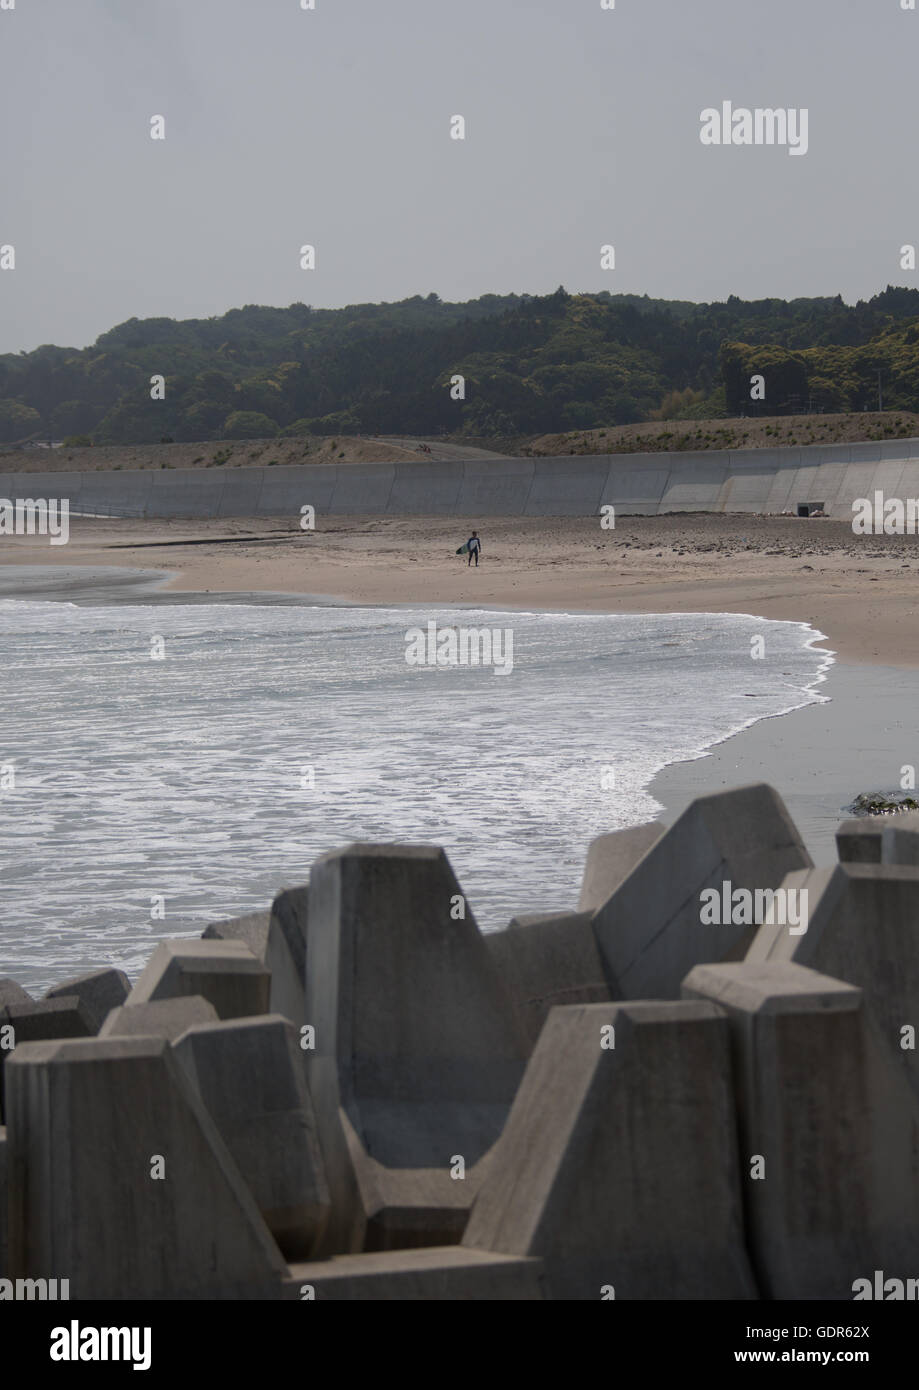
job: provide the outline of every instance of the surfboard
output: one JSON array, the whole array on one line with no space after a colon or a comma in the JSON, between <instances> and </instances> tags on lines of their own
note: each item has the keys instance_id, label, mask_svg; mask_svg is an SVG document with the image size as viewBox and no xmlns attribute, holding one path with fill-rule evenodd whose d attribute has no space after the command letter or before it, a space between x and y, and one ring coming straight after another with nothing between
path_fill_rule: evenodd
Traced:
<instances>
[{"instance_id":1,"label":"surfboard","mask_svg":"<svg viewBox=\"0 0 919 1390\"><path fill-rule=\"evenodd\" d=\"M466 554L468 551L468 543L457 549L455 553L458 555Z\"/></svg>"}]
</instances>

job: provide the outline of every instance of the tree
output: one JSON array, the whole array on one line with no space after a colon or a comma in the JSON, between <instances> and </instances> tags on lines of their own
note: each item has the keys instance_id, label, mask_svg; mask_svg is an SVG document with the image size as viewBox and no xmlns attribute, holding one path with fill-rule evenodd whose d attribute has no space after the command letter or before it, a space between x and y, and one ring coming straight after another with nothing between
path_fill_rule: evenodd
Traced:
<instances>
[{"instance_id":1,"label":"tree","mask_svg":"<svg viewBox=\"0 0 919 1390\"><path fill-rule=\"evenodd\" d=\"M226 419L221 432L223 439L256 439L277 437L279 430L277 423L266 415L255 411L234 411Z\"/></svg>"},{"instance_id":2,"label":"tree","mask_svg":"<svg viewBox=\"0 0 919 1390\"><path fill-rule=\"evenodd\" d=\"M577 401L570 401L562 409L562 416L565 428L570 429L590 429L598 426L601 422L596 405L591 402Z\"/></svg>"},{"instance_id":3,"label":"tree","mask_svg":"<svg viewBox=\"0 0 919 1390\"><path fill-rule=\"evenodd\" d=\"M807 400L808 365L803 357L775 344L755 345L744 343L723 343L721 352L722 364L728 411L738 414L756 409L762 414L781 413L792 397ZM754 403L751 394L751 378L757 375L765 377L765 398Z\"/></svg>"},{"instance_id":4,"label":"tree","mask_svg":"<svg viewBox=\"0 0 919 1390\"><path fill-rule=\"evenodd\" d=\"M159 443L165 432L172 432L174 421L174 412L167 401L153 401L148 395L131 393L122 398L114 408L107 413L95 431L96 442L105 445L136 443Z\"/></svg>"},{"instance_id":5,"label":"tree","mask_svg":"<svg viewBox=\"0 0 919 1390\"><path fill-rule=\"evenodd\" d=\"M92 430L100 418L100 412L96 406L84 400L74 399L65 401L55 407L51 417L52 432L56 437L86 433Z\"/></svg>"},{"instance_id":6,"label":"tree","mask_svg":"<svg viewBox=\"0 0 919 1390\"><path fill-rule=\"evenodd\" d=\"M198 441L216 438L227 415L226 407L215 401L201 400L185 409L180 416L177 428L179 437L188 441Z\"/></svg>"},{"instance_id":7,"label":"tree","mask_svg":"<svg viewBox=\"0 0 919 1390\"><path fill-rule=\"evenodd\" d=\"M276 428L319 433L318 420L329 418L327 433L376 432L419 435L444 429L476 434L554 432L578 422L611 423L662 414L686 419L715 414L773 414L811 400L854 408L877 399L877 372L881 370L887 409L919 409L919 291L895 287L852 306L835 297L694 304L633 294L569 293L561 287L549 295L488 294L460 305L417 294L398 303L351 305L339 310L248 306L208 320L135 319L112 329L86 350L53 347L0 355L0 400L7 402L0 438L5 442L42 431L61 437L89 433L97 443L153 443L167 434L184 440L218 439L232 417L234 437L272 437ZM149 401L151 376L162 372L168 384L165 401ZM451 398L451 380L457 372L467 379L464 403ZM766 376L766 400L752 401L750 376Z\"/></svg>"},{"instance_id":8,"label":"tree","mask_svg":"<svg viewBox=\"0 0 919 1390\"><path fill-rule=\"evenodd\" d=\"M818 376L811 376L809 383L809 397L813 400L814 404L829 412L834 412L848 409L849 407L845 394L837 382Z\"/></svg>"},{"instance_id":9,"label":"tree","mask_svg":"<svg viewBox=\"0 0 919 1390\"><path fill-rule=\"evenodd\" d=\"M613 417L615 425L626 425L639 422L644 419L644 413L639 402L633 396L623 395L615 399L613 409Z\"/></svg>"},{"instance_id":10,"label":"tree","mask_svg":"<svg viewBox=\"0 0 919 1390\"><path fill-rule=\"evenodd\" d=\"M262 413L273 419L282 408L281 390L276 382L263 377L251 377L238 384L234 390L232 403L236 412L253 413Z\"/></svg>"},{"instance_id":11,"label":"tree","mask_svg":"<svg viewBox=\"0 0 919 1390\"><path fill-rule=\"evenodd\" d=\"M360 423L353 411L339 411L330 413L313 421L315 433L323 435L340 434L352 435L358 433L360 429Z\"/></svg>"},{"instance_id":12,"label":"tree","mask_svg":"<svg viewBox=\"0 0 919 1390\"><path fill-rule=\"evenodd\" d=\"M41 426L41 417L38 411L17 400L0 400L0 442L13 442L36 431Z\"/></svg>"}]
</instances>

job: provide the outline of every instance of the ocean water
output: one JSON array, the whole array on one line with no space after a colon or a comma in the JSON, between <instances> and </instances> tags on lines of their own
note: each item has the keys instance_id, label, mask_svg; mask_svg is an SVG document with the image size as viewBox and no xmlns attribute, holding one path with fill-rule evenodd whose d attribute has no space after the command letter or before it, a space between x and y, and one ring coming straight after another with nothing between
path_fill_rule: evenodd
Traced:
<instances>
[{"instance_id":1,"label":"ocean water","mask_svg":"<svg viewBox=\"0 0 919 1390\"><path fill-rule=\"evenodd\" d=\"M0 972L37 991L78 972L113 964L136 976L160 937L198 935L208 923L266 907L278 889L304 882L315 855L354 840L443 844L481 927L497 930L516 913L575 907L586 845L598 833L651 820L660 808L645 789L661 766L698 756L740 728L816 700L828 657L810 645L819 635L806 625L735 615L558 615L445 610L144 604L97 607L0 600ZM513 670L504 676L485 666L411 666L406 659L408 629L430 623L513 632ZM765 659L751 660L751 638L764 638Z\"/></svg>"}]
</instances>

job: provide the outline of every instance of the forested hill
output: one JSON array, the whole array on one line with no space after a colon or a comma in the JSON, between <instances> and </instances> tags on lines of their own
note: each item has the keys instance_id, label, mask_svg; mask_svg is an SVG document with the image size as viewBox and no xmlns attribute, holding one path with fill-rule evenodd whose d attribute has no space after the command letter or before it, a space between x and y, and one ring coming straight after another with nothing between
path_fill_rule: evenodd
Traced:
<instances>
[{"instance_id":1,"label":"forested hill","mask_svg":"<svg viewBox=\"0 0 919 1390\"><path fill-rule=\"evenodd\" d=\"M296 304L284 309L250 306L205 320L132 319L103 334L92 346L81 350L46 345L29 353L0 355L0 443L53 437L108 444L342 433L428 435L444 432L481 438L630 424L642 420L877 408L879 380L885 409L919 410L919 290L892 288L852 307L835 298L696 304L629 295L569 294L561 287L551 296L490 295L462 304L444 303L434 294L394 303L327 310ZM766 379L766 401L750 402L750 377L760 372ZM165 377L164 399L151 399L151 377ZM451 398L452 377L465 378L465 400Z\"/></svg>"}]
</instances>

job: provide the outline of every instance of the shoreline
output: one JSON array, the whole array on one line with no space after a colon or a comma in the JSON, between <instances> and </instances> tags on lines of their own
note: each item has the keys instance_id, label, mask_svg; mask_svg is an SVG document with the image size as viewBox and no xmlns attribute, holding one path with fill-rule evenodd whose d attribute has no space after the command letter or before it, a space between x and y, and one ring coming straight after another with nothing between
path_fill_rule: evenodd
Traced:
<instances>
[{"instance_id":1,"label":"shoreline","mask_svg":"<svg viewBox=\"0 0 919 1390\"><path fill-rule=\"evenodd\" d=\"M832 640L818 631L809 645L826 658L810 688L825 697L778 715L766 716L733 733L696 758L667 765L654 776L646 790L663 807L658 818L668 826L693 798L751 782L766 781L781 794L816 864L835 863L835 829L847 814L844 808L859 792L898 787L903 766L919 759L919 738L914 733L913 712L919 699L919 670L840 659L818 643ZM333 596L261 590L212 592L173 588L176 571L136 570L124 565L100 566L0 566L0 599L53 600L89 605L235 603L247 604L399 607L403 604L379 603L369 605ZM497 605L464 603L439 606L497 609Z\"/></svg>"},{"instance_id":2,"label":"shoreline","mask_svg":"<svg viewBox=\"0 0 919 1390\"><path fill-rule=\"evenodd\" d=\"M292 603L338 603L391 607L425 604L509 611L593 613L735 613L805 623L831 636L823 641L844 661L919 670L919 537L854 537L850 526L835 521L728 514L674 513L656 517L617 516L615 528L605 531L597 518L491 518L487 524L476 518L323 517L320 530L303 532L292 518L164 521L74 519L67 546L51 547L36 536L9 536L0 549L0 588L7 566L36 565L65 574L75 584L84 568L140 571L151 580L146 592L187 602L202 594L212 601ZM470 569L455 552L470 527L484 534L481 567Z\"/></svg>"},{"instance_id":3,"label":"shoreline","mask_svg":"<svg viewBox=\"0 0 919 1390\"><path fill-rule=\"evenodd\" d=\"M698 759L670 764L649 783L648 793L664 807L659 820L669 826L694 798L752 782L768 782L780 793L817 867L830 866L838 860L834 836L838 824L852 814L845 809L860 792L898 790L904 767L919 768L919 736L915 731L914 712L919 695L919 672L884 666L836 661L827 670L820 691L829 699L761 720L716 745Z\"/></svg>"}]
</instances>

